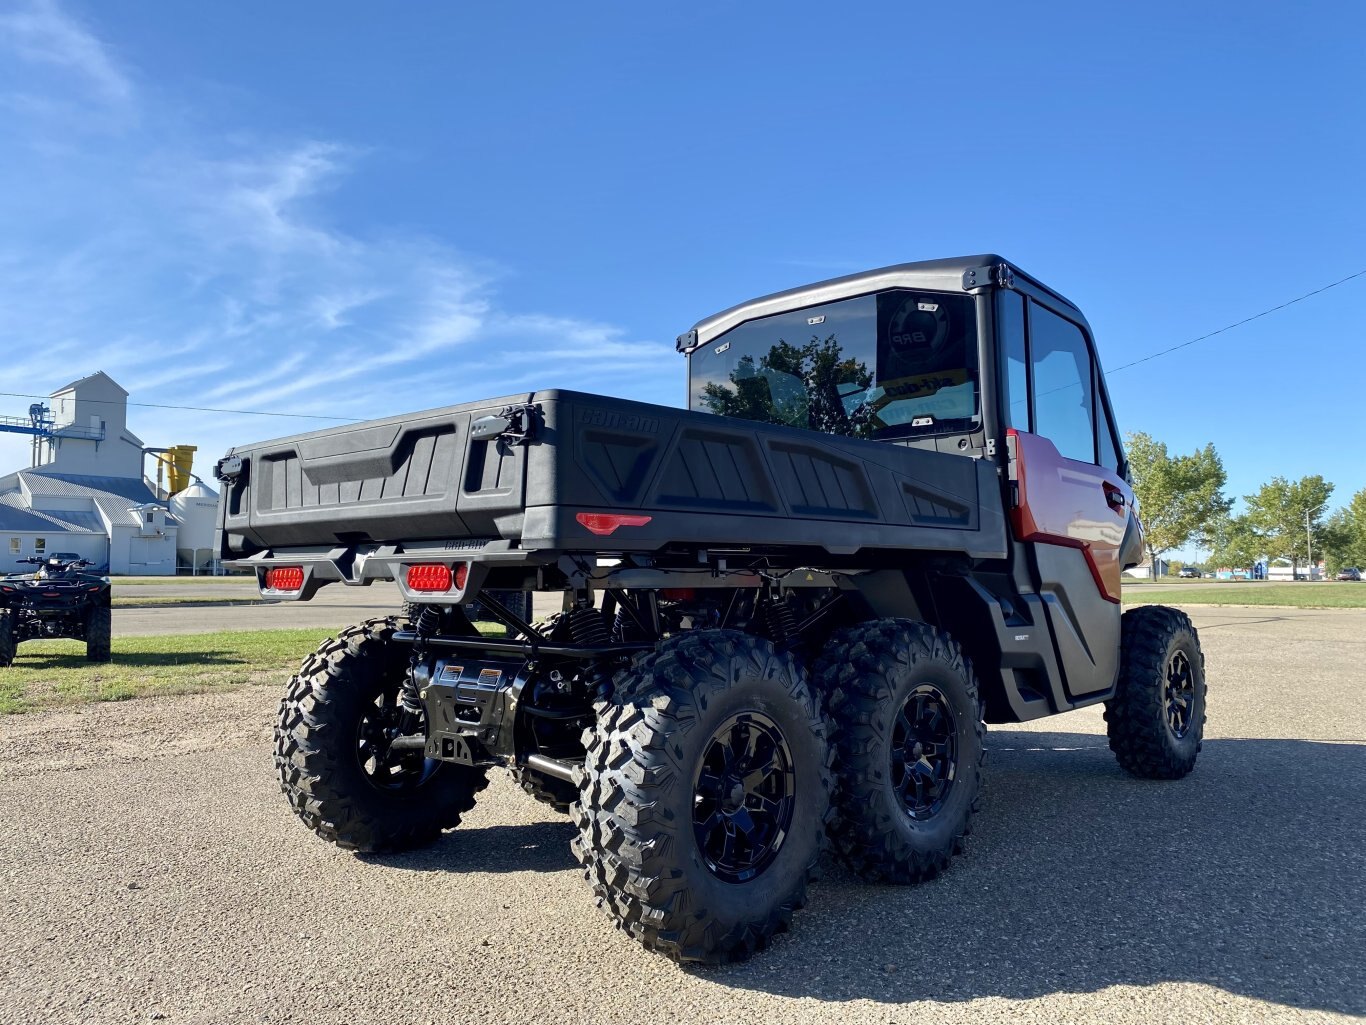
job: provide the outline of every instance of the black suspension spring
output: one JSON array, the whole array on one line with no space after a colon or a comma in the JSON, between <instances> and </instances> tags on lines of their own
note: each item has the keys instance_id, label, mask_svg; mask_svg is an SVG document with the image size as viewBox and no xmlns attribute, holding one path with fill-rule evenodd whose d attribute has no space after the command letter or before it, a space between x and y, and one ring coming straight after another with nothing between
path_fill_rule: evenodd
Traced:
<instances>
[{"instance_id":1,"label":"black suspension spring","mask_svg":"<svg viewBox=\"0 0 1366 1025\"><path fill-rule=\"evenodd\" d=\"M789 603L781 597L771 595L762 605L761 611L767 636L776 644L784 644L793 640L797 626L796 617Z\"/></svg>"},{"instance_id":2,"label":"black suspension spring","mask_svg":"<svg viewBox=\"0 0 1366 1025\"><path fill-rule=\"evenodd\" d=\"M574 608L567 615L571 637L576 644L588 646L605 646L611 643L611 639L607 624L601 612L590 605L585 604Z\"/></svg>"},{"instance_id":3,"label":"black suspension spring","mask_svg":"<svg viewBox=\"0 0 1366 1025\"><path fill-rule=\"evenodd\" d=\"M419 689L416 679L418 667L422 665L426 657L425 641L439 629L441 617L439 610L434 605L423 605L412 621L415 636L410 657L410 669L405 678L400 694L400 702L405 711L414 716L421 716L423 709Z\"/></svg>"}]
</instances>

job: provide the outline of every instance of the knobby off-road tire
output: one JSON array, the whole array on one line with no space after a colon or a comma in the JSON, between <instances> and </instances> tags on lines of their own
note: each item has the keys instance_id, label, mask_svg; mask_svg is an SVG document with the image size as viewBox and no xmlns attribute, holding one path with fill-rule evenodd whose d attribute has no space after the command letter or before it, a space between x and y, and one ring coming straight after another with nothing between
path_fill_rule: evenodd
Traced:
<instances>
[{"instance_id":1,"label":"knobby off-road tire","mask_svg":"<svg viewBox=\"0 0 1366 1025\"><path fill-rule=\"evenodd\" d=\"M0 667L7 667L12 665L17 653L17 643L13 613L9 609L0 610Z\"/></svg>"},{"instance_id":2,"label":"knobby off-road tire","mask_svg":"<svg viewBox=\"0 0 1366 1025\"><path fill-rule=\"evenodd\" d=\"M93 662L111 662L112 622L111 606L107 604L103 604L90 610L85 633L87 660Z\"/></svg>"},{"instance_id":3,"label":"knobby off-road tire","mask_svg":"<svg viewBox=\"0 0 1366 1025\"><path fill-rule=\"evenodd\" d=\"M836 632L817 665L816 677L827 690L836 768L835 814L830 831L835 853L859 875L867 880L906 884L928 880L945 869L953 855L960 852L980 800L985 730L976 680L958 645L945 633L923 623L905 620L876 620Z\"/></svg>"},{"instance_id":4,"label":"knobby off-road tire","mask_svg":"<svg viewBox=\"0 0 1366 1025\"><path fill-rule=\"evenodd\" d=\"M647 947L677 960L717 963L742 960L766 947L772 936L789 928L791 916L803 903L823 846L831 785L826 725L818 700L791 656L778 653L770 643L732 630L697 630L667 639L615 678L613 696L594 705L598 720L583 734L587 754L574 814L580 833L573 847L600 904L623 930Z\"/></svg>"},{"instance_id":5,"label":"knobby off-road tire","mask_svg":"<svg viewBox=\"0 0 1366 1025\"><path fill-rule=\"evenodd\" d=\"M513 780L523 791L539 802L549 806L558 813L566 814L570 812L573 804L578 799L579 789L576 785L567 781L545 775L522 766L517 766L510 769Z\"/></svg>"},{"instance_id":6,"label":"knobby off-road tire","mask_svg":"<svg viewBox=\"0 0 1366 1025\"><path fill-rule=\"evenodd\" d=\"M1142 606L1125 612L1122 617L1120 670L1116 694L1104 707L1109 745L1122 768L1134 776L1151 779L1178 779L1192 771L1202 746L1206 692L1204 659L1194 627L1185 613L1163 606Z\"/></svg>"},{"instance_id":7,"label":"knobby off-road tire","mask_svg":"<svg viewBox=\"0 0 1366 1025\"><path fill-rule=\"evenodd\" d=\"M374 752L373 727L392 708L407 669L408 649L391 641L397 619L390 617L367 621L344 630L306 658L298 674L291 679L279 710L275 734L275 763L283 791L297 816L317 835L343 848L363 852L397 851L432 841L445 829L456 827L486 784L485 770L424 759L419 752L399 757L393 767L383 768L368 757Z\"/></svg>"}]
</instances>

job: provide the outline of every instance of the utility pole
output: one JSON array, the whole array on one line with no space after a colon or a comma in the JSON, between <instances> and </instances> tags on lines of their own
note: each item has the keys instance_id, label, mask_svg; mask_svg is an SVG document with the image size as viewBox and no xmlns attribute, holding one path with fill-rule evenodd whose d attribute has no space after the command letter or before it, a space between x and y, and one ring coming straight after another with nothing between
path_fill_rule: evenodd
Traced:
<instances>
[{"instance_id":1,"label":"utility pole","mask_svg":"<svg viewBox=\"0 0 1366 1025\"><path fill-rule=\"evenodd\" d=\"M1313 568L1312 557L1312 535L1310 523L1310 509L1306 508L1305 513L1306 527L1308 575L1308 579L1312 581L1312 572Z\"/></svg>"},{"instance_id":2,"label":"utility pole","mask_svg":"<svg viewBox=\"0 0 1366 1025\"><path fill-rule=\"evenodd\" d=\"M1317 507L1306 507L1305 512L1307 552L1308 574L1307 579L1312 580L1312 571L1313 567L1312 558L1312 537L1311 514L1316 513L1323 509L1326 502Z\"/></svg>"}]
</instances>

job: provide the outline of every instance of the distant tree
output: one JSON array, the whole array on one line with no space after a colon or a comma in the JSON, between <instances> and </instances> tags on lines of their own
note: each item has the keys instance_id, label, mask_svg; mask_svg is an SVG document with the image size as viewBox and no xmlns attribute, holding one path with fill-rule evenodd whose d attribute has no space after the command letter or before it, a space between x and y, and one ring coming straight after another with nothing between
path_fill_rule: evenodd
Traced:
<instances>
[{"instance_id":1,"label":"distant tree","mask_svg":"<svg viewBox=\"0 0 1366 1025\"><path fill-rule=\"evenodd\" d=\"M1311 475L1294 482L1278 476L1262 486L1256 494L1243 497L1247 507L1246 519L1261 540L1268 557L1290 560L1293 575L1307 556L1309 533L1320 537L1325 508L1334 486L1319 475Z\"/></svg>"},{"instance_id":2,"label":"distant tree","mask_svg":"<svg viewBox=\"0 0 1366 1025\"><path fill-rule=\"evenodd\" d=\"M1222 494L1227 478L1222 462L1213 445L1209 444L1188 455L1170 455L1165 444L1142 432L1128 434L1127 454L1140 517L1144 527L1151 573L1155 576L1158 557L1168 551L1192 543L1208 545L1212 525L1229 511L1232 502Z\"/></svg>"},{"instance_id":3,"label":"distant tree","mask_svg":"<svg viewBox=\"0 0 1366 1025\"><path fill-rule=\"evenodd\" d=\"M762 422L795 426L844 436L869 437L873 429L873 409L862 396L872 386L872 373L857 359L845 358L835 335L822 340L814 337L801 348L781 340L756 362L752 356L742 357L730 374L730 386L708 383L701 398L709 410L717 414ZM847 409L844 395L860 395L859 400Z\"/></svg>"},{"instance_id":4,"label":"distant tree","mask_svg":"<svg viewBox=\"0 0 1366 1025\"><path fill-rule=\"evenodd\" d=\"M1346 553L1354 567L1366 569L1366 488L1363 488L1354 494L1346 510L1348 522L1349 540L1345 547Z\"/></svg>"},{"instance_id":5,"label":"distant tree","mask_svg":"<svg viewBox=\"0 0 1366 1025\"><path fill-rule=\"evenodd\" d=\"M1354 494L1347 506L1338 509L1327 519L1322 528L1322 543L1327 571L1334 573L1345 567L1366 567L1366 487Z\"/></svg>"},{"instance_id":6,"label":"distant tree","mask_svg":"<svg viewBox=\"0 0 1366 1025\"><path fill-rule=\"evenodd\" d=\"M1245 516L1232 516L1225 514L1215 519L1210 528L1208 542L1212 550L1207 565L1214 569L1223 568L1238 568L1251 569L1266 553L1262 539Z\"/></svg>"}]
</instances>

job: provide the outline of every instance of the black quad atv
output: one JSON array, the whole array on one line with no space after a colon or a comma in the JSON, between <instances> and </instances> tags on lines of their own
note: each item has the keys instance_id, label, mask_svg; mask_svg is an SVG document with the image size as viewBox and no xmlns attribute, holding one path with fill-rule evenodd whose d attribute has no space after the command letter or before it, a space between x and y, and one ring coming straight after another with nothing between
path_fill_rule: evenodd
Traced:
<instances>
[{"instance_id":1,"label":"black quad atv","mask_svg":"<svg viewBox=\"0 0 1366 1025\"><path fill-rule=\"evenodd\" d=\"M1058 292L993 254L888 267L752 300L701 321L677 342L687 361L687 410L561 390L534 391L234 448L218 465L222 560L255 572L263 597L307 601L323 585L397 581L405 613L357 624L322 645L288 682L277 720L275 762L285 796L308 829L343 848L385 852L432 840L474 806L491 766L507 766L531 795L573 816L576 856L600 904L632 938L678 961L736 961L765 946L800 907L824 846L867 880L911 884L941 873L961 847L980 799L985 723L1017 723L1103 702L1110 744L1122 769L1141 778L1176 780L1195 767L1205 719L1204 661L1192 622L1175 608L1121 608L1121 571L1142 559L1143 538L1124 452L1086 317ZM534 624L525 600L554 593L562 611ZM498 638L472 624L473 604L507 628Z\"/></svg>"},{"instance_id":2,"label":"black quad atv","mask_svg":"<svg viewBox=\"0 0 1366 1025\"><path fill-rule=\"evenodd\" d=\"M0 666L10 666L15 659L19 643L26 640L68 638L85 641L88 661L106 662L111 660L111 585L107 578L84 571L92 563L73 555L58 554L50 557L35 557L20 561L38 566L34 573L0 576Z\"/></svg>"}]
</instances>

